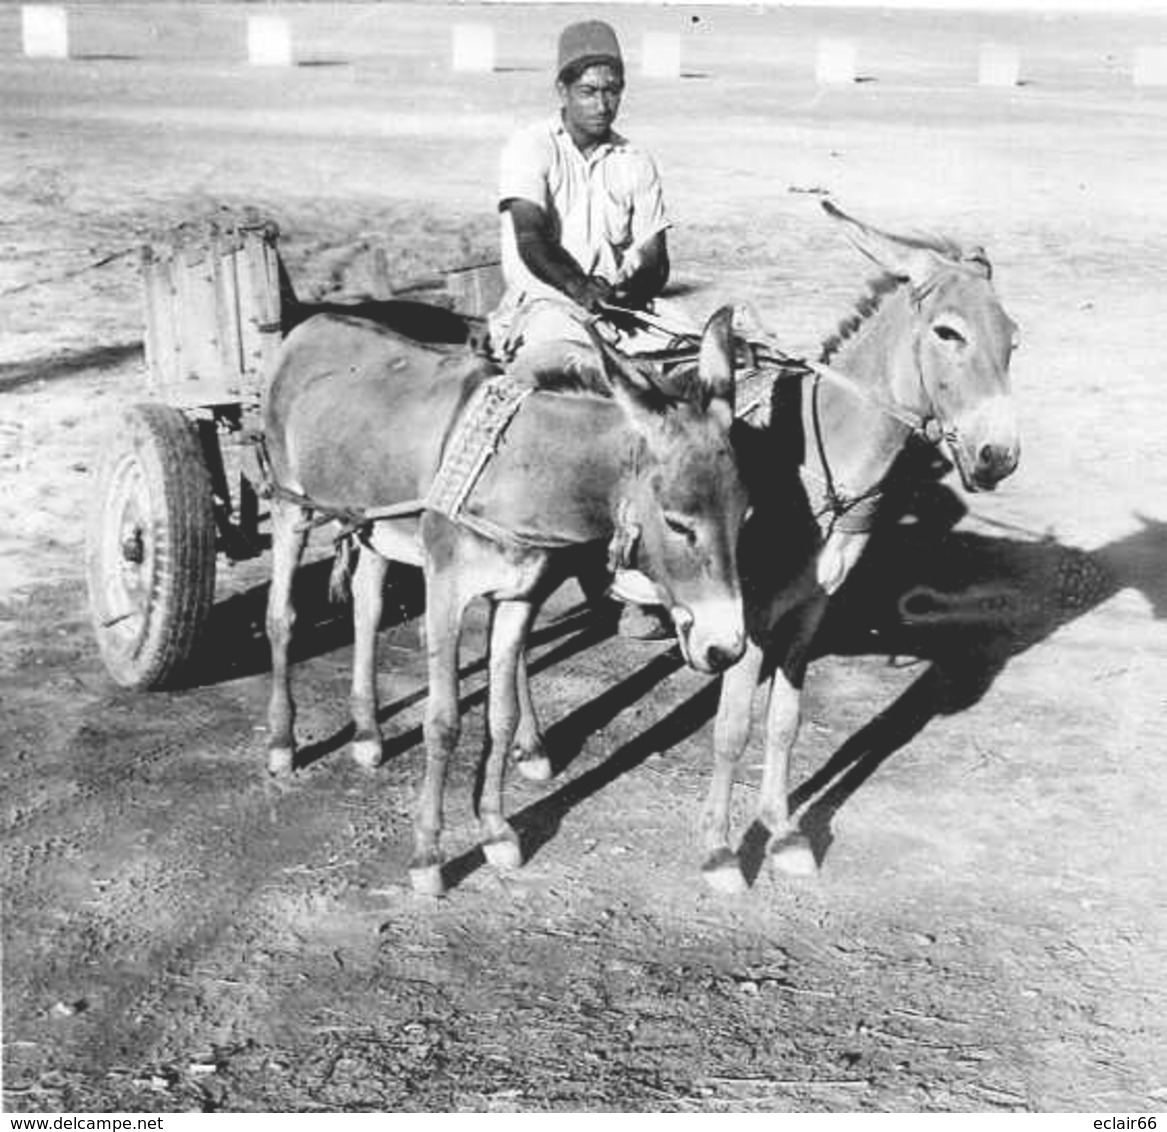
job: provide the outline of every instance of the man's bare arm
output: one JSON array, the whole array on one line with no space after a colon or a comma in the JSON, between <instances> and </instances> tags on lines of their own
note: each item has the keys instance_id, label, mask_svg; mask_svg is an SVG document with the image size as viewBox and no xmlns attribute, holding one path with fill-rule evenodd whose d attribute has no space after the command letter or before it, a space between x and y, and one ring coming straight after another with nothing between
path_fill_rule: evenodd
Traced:
<instances>
[{"instance_id":1,"label":"man's bare arm","mask_svg":"<svg viewBox=\"0 0 1167 1132\"><path fill-rule=\"evenodd\" d=\"M594 310L601 304L612 301L613 289L610 282L601 278L589 276L568 252L551 237L546 212L533 202L517 198L502 202L500 207L510 212L519 255L527 269L538 279L562 292L587 310Z\"/></svg>"}]
</instances>

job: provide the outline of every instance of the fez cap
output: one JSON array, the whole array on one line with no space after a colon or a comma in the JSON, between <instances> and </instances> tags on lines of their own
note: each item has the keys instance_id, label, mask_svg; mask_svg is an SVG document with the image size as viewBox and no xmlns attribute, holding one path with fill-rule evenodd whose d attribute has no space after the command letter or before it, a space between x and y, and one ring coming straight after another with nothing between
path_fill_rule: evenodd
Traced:
<instances>
[{"instance_id":1,"label":"fez cap","mask_svg":"<svg viewBox=\"0 0 1167 1132\"><path fill-rule=\"evenodd\" d=\"M594 62L611 62L623 68L623 60L616 33L610 25L602 21L594 20L576 23L566 27L560 35L557 73L560 77L569 67L581 71Z\"/></svg>"}]
</instances>

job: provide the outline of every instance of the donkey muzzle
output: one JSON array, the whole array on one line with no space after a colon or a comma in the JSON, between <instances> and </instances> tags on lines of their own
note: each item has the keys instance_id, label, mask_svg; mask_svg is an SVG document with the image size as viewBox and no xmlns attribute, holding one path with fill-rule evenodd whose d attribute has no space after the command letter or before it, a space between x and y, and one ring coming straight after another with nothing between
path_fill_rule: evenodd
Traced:
<instances>
[{"instance_id":1,"label":"donkey muzzle","mask_svg":"<svg viewBox=\"0 0 1167 1132\"><path fill-rule=\"evenodd\" d=\"M957 423L956 438L952 443L953 456L967 491L990 491L1017 469L1020 453L1019 431L1011 399L1003 396L990 399Z\"/></svg>"},{"instance_id":2,"label":"donkey muzzle","mask_svg":"<svg viewBox=\"0 0 1167 1132\"><path fill-rule=\"evenodd\" d=\"M671 613L683 657L689 666L702 673L715 674L731 666L744 654L746 643L743 614L740 601L728 601L721 602L708 602L696 607L696 612L679 605L673 607Z\"/></svg>"}]
</instances>

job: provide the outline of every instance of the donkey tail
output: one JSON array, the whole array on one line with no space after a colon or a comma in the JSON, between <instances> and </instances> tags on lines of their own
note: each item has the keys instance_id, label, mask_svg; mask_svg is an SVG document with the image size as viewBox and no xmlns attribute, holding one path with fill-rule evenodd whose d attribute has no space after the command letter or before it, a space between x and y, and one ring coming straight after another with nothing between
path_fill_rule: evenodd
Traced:
<instances>
[{"instance_id":1,"label":"donkey tail","mask_svg":"<svg viewBox=\"0 0 1167 1132\"><path fill-rule=\"evenodd\" d=\"M351 592L351 580L359 552L359 545L355 535L350 533L339 538L336 543L336 550L329 582L329 597L332 602L339 604L348 600Z\"/></svg>"}]
</instances>

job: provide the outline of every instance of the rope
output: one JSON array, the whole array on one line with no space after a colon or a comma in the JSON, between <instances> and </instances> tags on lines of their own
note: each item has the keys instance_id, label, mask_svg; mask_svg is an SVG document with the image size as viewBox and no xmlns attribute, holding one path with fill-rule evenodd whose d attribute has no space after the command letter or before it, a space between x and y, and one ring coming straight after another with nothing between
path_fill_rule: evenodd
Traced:
<instances>
[{"instance_id":1,"label":"rope","mask_svg":"<svg viewBox=\"0 0 1167 1132\"><path fill-rule=\"evenodd\" d=\"M466 501L494 453L503 434L533 388L502 374L482 384L461 416L440 463L439 469L425 497L369 508L324 505L304 494L270 479L270 495L312 512L298 529L312 530L331 522L341 524L334 540L338 543L376 522L419 515L426 510L434 510L494 541L509 542L528 547L543 547L567 545L558 537L524 536L507 530L485 518L466 515L463 510Z\"/></svg>"},{"instance_id":2,"label":"rope","mask_svg":"<svg viewBox=\"0 0 1167 1132\"><path fill-rule=\"evenodd\" d=\"M842 388L929 439L929 421L911 411L873 395L871 391L847 375L822 363L791 355L782 349L768 332L761 330L754 336L741 339L754 356L752 362L754 366L766 364L774 365L781 369L783 377L805 376L813 374ZM696 341L691 329L678 327L659 317L646 312L612 305L604 305L603 312L639 321L649 328L689 341Z\"/></svg>"}]
</instances>

